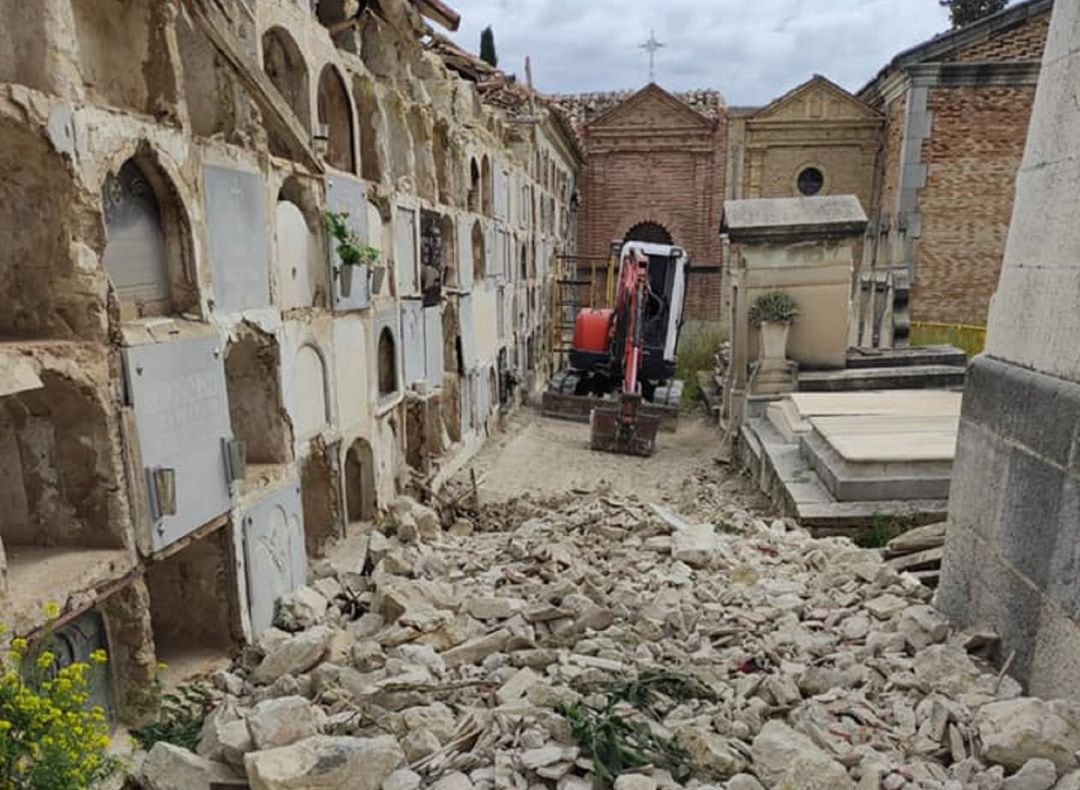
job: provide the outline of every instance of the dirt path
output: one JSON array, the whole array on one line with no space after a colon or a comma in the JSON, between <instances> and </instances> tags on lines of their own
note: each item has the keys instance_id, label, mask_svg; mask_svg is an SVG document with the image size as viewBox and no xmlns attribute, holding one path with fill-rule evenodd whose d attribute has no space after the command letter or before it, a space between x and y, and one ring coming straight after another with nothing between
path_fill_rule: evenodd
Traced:
<instances>
[{"instance_id":1,"label":"dirt path","mask_svg":"<svg viewBox=\"0 0 1080 790\"><path fill-rule=\"evenodd\" d=\"M726 501L752 509L767 509L767 503L755 494L751 485L731 469L716 463L720 435L715 425L700 415L682 415L676 432L661 432L657 440L657 452L650 459L596 452L589 448L589 429L587 425L542 417L534 411L518 412L508 421L505 434L489 444L474 461L482 497L489 501L509 500L527 493L541 496L562 494L575 490L609 489L617 495L635 495L642 500L685 504L689 510L700 500L703 486L715 495L712 503L718 506Z\"/></svg>"}]
</instances>

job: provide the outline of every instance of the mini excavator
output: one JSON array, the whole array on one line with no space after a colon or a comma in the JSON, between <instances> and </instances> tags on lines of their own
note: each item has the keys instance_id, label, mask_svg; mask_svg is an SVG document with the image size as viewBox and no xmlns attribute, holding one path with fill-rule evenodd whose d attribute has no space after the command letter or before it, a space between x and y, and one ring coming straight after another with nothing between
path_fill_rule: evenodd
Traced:
<instances>
[{"instance_id":1,"label":"mini excavator","mask_svg":"<svg viewBox=\"0 0 1080 790\"><path fill-rule=\"evenodd\" d=\"M652 456L661 421L677 414L683 383L675 379L677 346L685 293L686 255L682 248L630 240L620 250L614 307L582 309L576 317L569 369L552 379L552 391L561 394L563 402L569 394L594 401L590 412L591 446L594 450L642 456Z\"/></svg>"}]
</instances>

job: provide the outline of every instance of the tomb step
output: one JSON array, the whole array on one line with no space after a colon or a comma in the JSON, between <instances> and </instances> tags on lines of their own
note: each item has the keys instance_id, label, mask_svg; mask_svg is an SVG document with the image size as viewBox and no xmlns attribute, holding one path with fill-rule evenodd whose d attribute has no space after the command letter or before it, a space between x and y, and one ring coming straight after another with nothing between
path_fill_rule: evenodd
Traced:
<instances>
[{"instance_id":1,"label":"tomb step","mask_svg":"<svg viewBox=\"0 0 1080 790\"><path fill-rule=\"evenodd\" d=\"M956 365L916 365L908 367L877 367L859 368L836 371L800 371L798 378L798 390L806 392L832 392L901 389L935 389L962 388L965 380L965 369Z\"/></svg>"},{"instance_id":2,"label":"tomb step","mask_svg":"<svg viewBox=\"0 0 1080 790\"><path fill-rule=\"evenodd\" d=\"M855 462L845 459L816 428L800 437L800 451L831 495L839 502L905 501L947 499L950 485L952 462L939 460L919 461Z\"/></svg>"}]
</instances>

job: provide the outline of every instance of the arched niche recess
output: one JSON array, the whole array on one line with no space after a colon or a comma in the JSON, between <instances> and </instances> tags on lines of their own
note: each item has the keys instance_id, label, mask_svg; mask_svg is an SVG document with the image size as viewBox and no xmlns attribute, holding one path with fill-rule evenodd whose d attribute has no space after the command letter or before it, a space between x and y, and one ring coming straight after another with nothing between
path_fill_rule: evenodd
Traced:
<instances>
[{"instance_id":1,"label":"arched niche recess","mask_svg":"<svg viewBox=\"0 0 1080 790\"><path fill-rule=\"evenodd\" d=\"M470 212L478 213L481 209L481 197L482 193L480 168L476 159L471 157L469 168L469 187L467 195L467 207Z\"/></svg>"},{"instance_id":2,"label":"arched niche recess","mask_svg":"<svg viewBox=\"0 0 1080 790\"><path fill-rule=\"evenodd\" d=\"M301 438L309 438L318 434L328 426L330 421L330 406L328 398L326 367L322 354L314 345L308 343L298 349L295 360L295 369L297 396L296 431Z\"/></svg>"},{"instance_id":3,"label":"arched niche recess","mask_svg":"<svg viewBox=\"0 0 1080 790\"><path fill-rule=\"evenodd\" d=\"M360 164L361 176L365 179L375 182L381 181L383 170L383 161L379 146L379 135L382 128L381 111L374 84L370 79L358 76L353 79L353 94L357 117L357 134L360 151Z\"/></svg>"},{"instance_id":4,"label":"arched niche recess","mask_svg":"<svg viewBox=\"0 0 1080 790\"><path fill-rule=\"evenodd\" d=\"M486 267L485 238L483 228L479 221L475 221L472 228L471 235L471 241L473 272L473 279L474 283L479 284L486 275Z\"/></svg>"},{"instance_id":5,"label":"arched niche recess","mask_svg":"<svg viewBox=\"0 0 1080 790\"><path fill-rule=\"evenodd\" d=\"M398 377L396 351L396 341L392 332L388 327L384 327L379 334L377 353L379 396L383 398L391 396L398 391Z\"/></svg>"},{"instance_id":6,"label":"arched niche recess","mask_svg":"<svg viewBox=\"0 0 1080 790\"><path fill-rule=\"evenodd\" d=\"M351 102L345 82L336 68L331 64L327 64L320 73L317 99L319 124L328 135L326 159L328 164L336 169L351 173L355 173L355 160L353 145Z\"/></svg>"},{"instance_id":7,"label":"arched niche recess","mask_svg":"<svg viewBox=\"0 0 1080 790\"><path fill-rule=\"evenodd\" d=\"M187 215L180 198L168 177L154 165L150 156L139 156L126 160L117 171L107 176L102 188L102 201L106 233L106 243L101 260L119 299L122 317L127 319L173 314L193 309L197 303L197 293L189 268L191 235Z\"/></svg>"},{"instance_id":8,"label":"arched niche recess","mask_svg":"<svg viewBox=\"0 0 1080 790\"><path fill-rule=\"evenodd\" d=\"M310 91L309 70L302 54L294 39L283 27L272 27L262 35L263 70L293 111L300 124L306 129L311 129ZM290 156L290 151L284 142L276 139L276 135L270 134L270 145L272 153L281 156Z\"/></svg>"}]
</instances>

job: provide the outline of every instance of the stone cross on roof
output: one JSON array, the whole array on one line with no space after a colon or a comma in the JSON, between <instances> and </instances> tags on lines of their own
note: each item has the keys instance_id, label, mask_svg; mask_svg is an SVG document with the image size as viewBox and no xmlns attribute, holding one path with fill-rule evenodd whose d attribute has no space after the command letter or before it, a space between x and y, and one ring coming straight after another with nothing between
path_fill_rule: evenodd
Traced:
<instances>
[{"instance_id":1,"label":"stone cross on roof","mask_svg":"<svg viewBox=\"0 0 1080 790\"><path fill-rule=\"evenodd\" d=\"M641 49L646 50L649 54L649 79L650 83L655 82L655 53L666 45L658 40L655 35L655 31L650 31L650 36L648 40L639 46Z\"/></svg>"}]
</instances>

